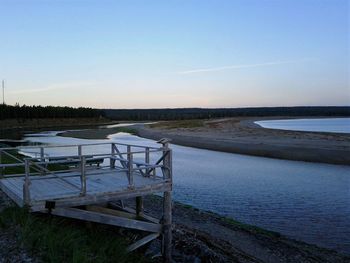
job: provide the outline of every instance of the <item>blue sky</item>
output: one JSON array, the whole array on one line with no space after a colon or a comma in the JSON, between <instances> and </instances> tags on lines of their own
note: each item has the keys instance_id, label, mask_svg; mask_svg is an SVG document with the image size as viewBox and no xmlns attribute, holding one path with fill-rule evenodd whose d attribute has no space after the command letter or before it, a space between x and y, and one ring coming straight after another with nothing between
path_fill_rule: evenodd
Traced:
<instances>
[{"instance_id":1,"label":"blue sky","mask_svg":"<svg viewBox=\"0 0 350 263\"><path fill-rule=\"evenodd\" d=\"M276 106L311 105L350 105L349 52L349 1L331 0L277 1L254 0L204 1L197 0L169 1L51 1L47 0L33 1L0 0L0 78L6 81L6 103L82 106L105 108L213 107Z\"/></svg>"}]
</instances>

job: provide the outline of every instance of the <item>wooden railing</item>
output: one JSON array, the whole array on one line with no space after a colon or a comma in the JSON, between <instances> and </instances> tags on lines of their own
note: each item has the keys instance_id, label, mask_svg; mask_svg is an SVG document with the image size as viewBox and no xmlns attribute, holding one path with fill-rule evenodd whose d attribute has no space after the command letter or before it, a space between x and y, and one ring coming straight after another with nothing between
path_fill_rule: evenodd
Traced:
<instances>
[{"instance_id":1,"label":"wooden railing","mask_svg":"<svg viewBox=\"0 0 350 263\"><path fill-rule=\"evenodd\" d=\"M172 152L168 145L168 140L161 140L162 147L151 147L113 142L107 143L100 143L73 145L59 145L37 146L31 146L11 148L0 148L0 178L19 177L24 177L23 190L24 203L30 205L30 185L32 180L40 180L46 178L42 176L49 175L54 176L76 187L76 185L72 184L61 175L68 172L74 172L74 176L80 175L80 195L86 195L87 190L86 177L93 173L88 173L89 169L97 172L101 169L114 169L118 171L125 171L128 179L128 188L134 189L134 173L138 173L143 176L147 177L160 178L166 181L172 181ZM76 148L77 155L50 155L47 149L60 148L65 148L63 147ZM94 146L100 146L102 145L110 145L110 150L106 153L84 154L84 148ZM24 167L23 173L6 175L6 168L11 167ZM34 157L26 157L22 159L13 154L12 151L21 153L34 155ZM50 170L50 165L57 164L61 165L65 169L60 170ZM5 155L13 159L13 163L2 163L2 157ZM157 176L156 170L161 170L163 176ZM120 146L126 147L126 151L120 151ZM108 164L104 161L109 160ZM152 160L158 159L152 163Z\"/></svg>"}]
</instances>

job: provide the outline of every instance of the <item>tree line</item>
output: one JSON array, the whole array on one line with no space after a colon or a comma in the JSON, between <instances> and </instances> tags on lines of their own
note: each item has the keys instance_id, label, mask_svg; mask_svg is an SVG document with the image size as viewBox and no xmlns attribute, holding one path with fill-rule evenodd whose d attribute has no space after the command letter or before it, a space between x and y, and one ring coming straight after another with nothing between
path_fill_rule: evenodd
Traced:
<instances>
[{"instance_id":1,"label":"tree line","mask_svg":"<svg viewBox=\"0 0 350 263\"><path fill-rule=\"evenodd\" d=\"M104 111L97 109L80 107L78 108L69 107L51 106L30 106L24 105L20 106L20 104L12 105L0 104L0 120L9 119L31 119L54 118L90 118L99 117L104 115Z\"/></svg>"},{"instance_id":2,"label":"tree line","mask_svg":"<svg viewBox=\"0 0 350 263\"><path fill-rule=\"evenodd\" d=\"M339 116L341 117L350 116L350 107L346 106L329 106L311 107L304 106L306 107L267 107L245 108L187 108L165 109L105 109L104 114L107 118L115 120L133 120L137 121L150 120L172 120L195 119L206 119L215 118L251 116L251 117L268 116Z\"/></svg>"},{"instance_id":3,"label":"tree line","mask_svg":"<svg viewBox=\"0 0 350 263\"><path fill-rule=\"evenodd\" d=\"M44 106L10 105L2 104L0 107L0 120L9 119L31 119L54 118L88 118L105 117L114 120L126 121L169 120L200 119L220 118L229 117L237 117L284 116L328 116L333 117L335 116L346 117L350 116L350 106L294 107L267 107L245 108L197 108L153 109L96 109L83 107L75 108L71 107L49 106Z\"/></svg>"}]
</instances>

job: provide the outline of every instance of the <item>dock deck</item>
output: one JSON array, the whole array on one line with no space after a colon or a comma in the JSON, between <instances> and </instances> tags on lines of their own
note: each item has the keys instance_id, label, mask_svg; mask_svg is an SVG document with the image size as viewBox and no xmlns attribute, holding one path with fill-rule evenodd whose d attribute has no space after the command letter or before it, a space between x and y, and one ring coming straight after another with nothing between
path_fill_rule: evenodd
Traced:
<instances>
[{"instance_id":1,"label":"dock deck","mask_svg":"<svg viewBox=\"0 0 350 263\"><path fill-rule=\"evenodd\" d=\"M86 194L81 195L81 184L79 172L66 172L58 174L43 176L30 176L29 179L31 181L30 190L30 207L32 211L40 211L45 210L45 205L46 201L51 201L56 203L56 207L72 206L92 204L117 200L121 200L147 194L168 191L171 189L171 185L161 178L157 177L147 177L143 176L139 173L134 173L134 187L129 187L127 172L116 168L112 169L109 168L101 169L96 168L86 171ZM23 191L24 177L0 178L0 187L8 196L20 206L24 205Z\"/></svg>"},{"instance_id":2,"label":"dock deck","mask_svg":"<svg viewBox=\"0 0 350 263\"><path fill-rule=\"evenodd\" d=\"M171 202L172 180L172 153L167 140L162 139L160 148L121 144L116 142L97 144L77 145L35 146L8 148L0 148L0 187L18 206L25 206L32 212L50 213L54 215L147 231L151 233L130 246L130 251L139 247L162 235L164 256L166 262L171 262ZM152 218L144 214L142 197L154 193L163 193L163 200L164 212L162 220ZM124 207L122 200L136 198L136 210ZM103 145L108 152L92 153L90 148ZM69 153L76 146L76 154L62 155L62 148L67 147ZM59 148L60 154L55 155L54 148ZM13 168L20 173L13 174ZM89 146L90 151L86 151ZM116 205L119 201L120 205Z\"/></svg>"}]
</instances>

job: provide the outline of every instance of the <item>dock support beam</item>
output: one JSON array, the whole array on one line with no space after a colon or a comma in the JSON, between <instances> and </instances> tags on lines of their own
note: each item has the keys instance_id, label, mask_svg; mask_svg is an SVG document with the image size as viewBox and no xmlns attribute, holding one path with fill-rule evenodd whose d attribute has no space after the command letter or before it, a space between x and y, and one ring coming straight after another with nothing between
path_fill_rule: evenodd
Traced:
<instances>
[{"instance_id":1,"label":"dock support beam","mask_svg":"<svg viewBox=\"0 0 350 263\"><path fill-rule=\"evenodd\" d=\"M163 258L165 263L170 263L172 260L172 191L166 191L163 195ZM164 165L163 172L163 178L168 181L172 183L172 152L169 148L169 139L164 138L157 142L163 144L163 157L164 155L163 164Z\"/></svg>"},{"instance_id":2,"label":"dock support beam","mask_svg":"<svg viewBox=\"0 0 350 263\"><path fill-rule=\"evenodd\" d=\"M171 195L172 196L170 191L166 192L164 192L163 201L164 209L163 236L163 250L164 262L169 263L171 262L172 246L172 199Z\"/></svg>"},{"instance_id":3,"label":"dock support beam","mask_svg":"<svg viewBox=\"0 0 350 263\"><path fill-rule=\"evenodd\" d=\"M143 215L143 198L142 196L138 196L137 198L136 196L136 216L139 217Z\"/></svg>"},{"instance_id":4,"label":"dock support beam","mask_svg":"<svg viewBox=\"0 0 350 263\"><path fill-rule=\"evenodd\" d=\"M3 176L3 167L0 167L0 178L4 177ZM2 152L0 149L0 166L2 163Z\"/></svg>"},{"instance_id":5,"label":"dock support beam","mask_svg":"<svg viewBox=\"0 0 350 263\"><path fill-rule=\"evenodd\" d=\"M29 180L30 172L30 167L29 160L27 159L25 159L25 175L23 187L23 201L25 206L29 206L30 204L30 188L29 190L30 182L30 178Z\"/></svg>"}]
</instances>

